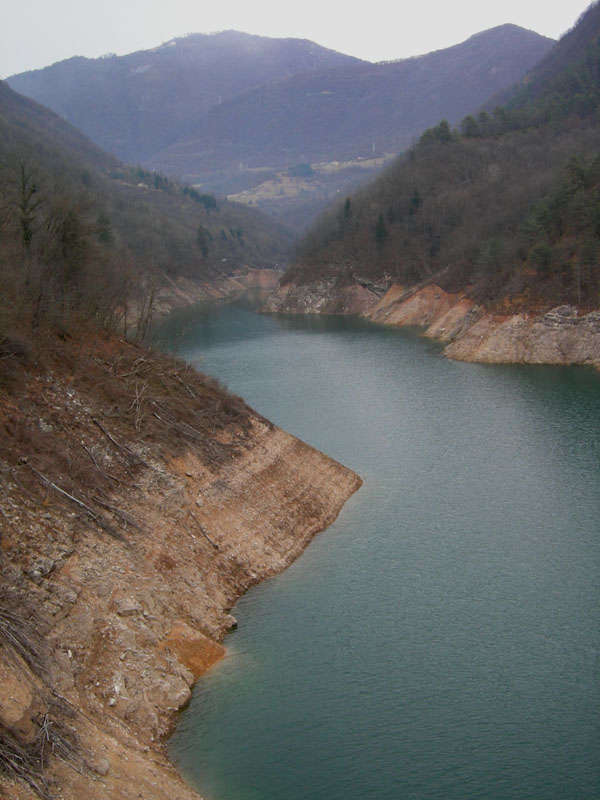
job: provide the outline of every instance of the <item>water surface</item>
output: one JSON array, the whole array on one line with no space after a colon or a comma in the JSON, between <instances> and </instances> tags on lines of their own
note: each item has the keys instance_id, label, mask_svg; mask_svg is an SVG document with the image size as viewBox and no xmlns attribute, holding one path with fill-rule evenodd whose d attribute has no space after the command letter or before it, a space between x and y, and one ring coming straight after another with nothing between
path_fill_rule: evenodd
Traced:
<instances>
[{"instance_id":1,"label":"water surface","mask_svg":"<svg viewBox=\"0 0 600 800\"><path fill-rule=\"evenodd\" d=\"M228 657L201 680L171 742L171 754L183 774L209 800L466 800L471 797L492 800L577 800L600 797L599 567L600 563L600 375L588 369L468 365L443 359L437 346L410 332L381 328L348 318L260 316L241 306L225 306L188 315L178 340L178 353L220 379L268 418L356 470L365 481L332 528L317 538L292 568L242 597L234 611L240 627L227 638ZM184 317L169 320L171 338Z\"/></svg>"}]
</instances>

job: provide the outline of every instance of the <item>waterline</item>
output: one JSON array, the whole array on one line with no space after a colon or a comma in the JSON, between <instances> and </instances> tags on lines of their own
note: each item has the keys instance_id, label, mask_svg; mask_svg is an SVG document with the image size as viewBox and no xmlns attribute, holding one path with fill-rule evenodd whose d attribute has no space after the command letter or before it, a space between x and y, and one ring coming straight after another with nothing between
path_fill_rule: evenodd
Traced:
<instances>
[{"instance_id":1,"label":"waterline","mask_svg":"<svg viewBox=\"0 0 600 800\"><path fill-rule=\"evenodd\" d=\"M332 527L283 575L254 589L235 606L239 629L226 641L231 655L201 682L172 742L172 754L185 775L211 800L371 798L476 798L556 800L600 796L598 635L600 377L585 369L479 366L445 361L435 346L417 337L345 319L260 317L247 310L224 307L195 320L179 352L225 382L269 418L359 472L365 483Z\"/></svg>"}]
</instances>

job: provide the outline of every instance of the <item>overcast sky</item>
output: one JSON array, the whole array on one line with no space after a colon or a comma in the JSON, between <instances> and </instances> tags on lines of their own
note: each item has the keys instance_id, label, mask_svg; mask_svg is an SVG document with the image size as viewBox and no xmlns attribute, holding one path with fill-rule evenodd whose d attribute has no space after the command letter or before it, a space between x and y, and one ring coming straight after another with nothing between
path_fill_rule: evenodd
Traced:
<instances>
[{"instance_id":1,"label":"overcast sky","mask_svg":"<svg viewBox=\"0 0 600 800\"><path fill-rule=\"evenodd\" d=\"M273 37L295 37L309 39L323 46L372 61L404 58L457 44L475 33L503 23L513 23L556 39L571 27L590 4L590 0L496 0L414 0L410 2L378 0L357 4L349 0L209 0L45 0L0 0L0 78L26 70L40 68L75 55L95 57L108 53L122 54L157 46L174 37L194 32L205 33L231 29Z\"/></svg>"}]
</instances>

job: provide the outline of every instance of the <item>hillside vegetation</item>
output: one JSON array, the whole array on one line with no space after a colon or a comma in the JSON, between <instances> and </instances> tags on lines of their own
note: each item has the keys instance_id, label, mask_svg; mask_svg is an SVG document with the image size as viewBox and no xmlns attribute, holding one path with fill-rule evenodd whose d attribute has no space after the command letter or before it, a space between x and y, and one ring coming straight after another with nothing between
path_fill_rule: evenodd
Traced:
<instances>
[{"instance_id":1,"label":"hillside vegetation","mask_svg":"<svg viewBox=\"0 0 600 800\"><path fill-rule=\"evenodd\" d=\"M188 181L201 191L227 195L253 189L302 164L314 167L320 163L354 162L397 154L411 144L416 135L443 116L454 123L497 91L521 78L552 45L552 40L509 24L476 34L461 44L415 58L373 64L327 50L305 40L270 39L230 31L211 35L194 34L148 51L96 59L76 58L9 78L12 87L59 113L104 148L131 163ZM338 193L354 191L360 181L373 178L377 170L362 168L358 177L353 170L337 170L327 175L315 168L307 194L269 193L260 189L255 205L299 232L304 230Z\"/></svg>"},{"instance_id":2,"label":"hillside vegetation","mask_svg":"<svg viewBox=\"0 0 600 800\"><path fill-rule=\"evenodd\" d=\"M359 60L299 39L274 39L230 31L215 34L194 34L169 41L156 48L123 56L109 55L95 59L75 57L44 68L9 77L9 84L19 92L51 108L77 127L106 150L131 163L143 162L174 142L180 135L194 131L200 115L245 91L288 75L357 63Z\"/></svg>"},{"instance_id":3,"label":"hillside vegetation","mask_svg":"<svg viewBox=\"0 0 600 800\"><path fill-rule=\"evenodd\" d=\"M123 325L134 321L126 318L129 298L138 301L168 278L185 276L198 283L210 283L249 267L271 266L285 260L289 240L285 232L256 211L195 190L142 168L124 166L114 157L106 154L54 113L20 96L0 81L0 277L3 316L23 315L25 307L38 319L47 312L59 316L77 309L95 317L99 322L114 325L119 314Z\"/></svg>"},{"instance_id":4,"label":"hillside vegetation","mask_svg":"<svg viewBox=\"0 0 600 800\"><path fill-rule=\"evenodd\" d=\"M432 280L451 292L468 286L473 297L489 305L507 301L513 307L530 307L572 303L584 307L597 306L600 288L600 130L598 114L600 99L600 8L595 4L519 87L505 106L465 117L456 130L445 119L422 134L417 144L365 189L340 201L306 234L299 248L300 258L283 281L304 284L335 275L340 285L368 281L414 285Z\"/></svg>"}]
</instances>

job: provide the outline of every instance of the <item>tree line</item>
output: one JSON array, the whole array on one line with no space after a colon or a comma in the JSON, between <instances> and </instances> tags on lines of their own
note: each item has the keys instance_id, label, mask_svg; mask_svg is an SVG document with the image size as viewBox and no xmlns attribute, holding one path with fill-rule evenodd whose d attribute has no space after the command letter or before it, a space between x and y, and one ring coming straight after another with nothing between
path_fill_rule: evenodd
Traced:
<instances>
[{"instance_id":1,"label":"tree line","mask_svg":"<svg viewBox=\"0 0 600 800\"><path fill-rule=\"evenodd\" d=\"M356 274L376 280L410 285L433 279L449 291L467 288L477 300L489 304L504 302L526 307L566 303L595 308L600 298L600 188L598 180L600 157L600 40L592 39L577 60L546 78L545 85L526 84L505 106L467 116L455 130L445 119L423 133L417 143L372 183L330 208L298 244L298 259L285 279L303 284L331 274L343 282L351 282Z\"/></svg>"}]
</instances>

